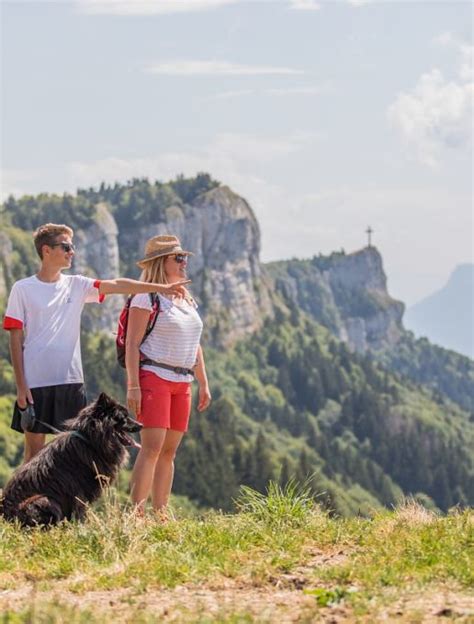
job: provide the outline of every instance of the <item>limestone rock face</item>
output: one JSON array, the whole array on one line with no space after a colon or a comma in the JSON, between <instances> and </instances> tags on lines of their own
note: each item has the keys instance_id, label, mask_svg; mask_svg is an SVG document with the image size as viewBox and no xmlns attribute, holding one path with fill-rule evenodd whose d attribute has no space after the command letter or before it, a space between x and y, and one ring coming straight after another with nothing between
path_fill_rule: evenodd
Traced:
<instances>
[{"instance_id":1,"label":"limestone rock face","mask_svg":"<svg viewBox=\"0 0 474 624\"><path fill-rule=\"evenodd\" d=\"M385 294L387 289L387 283L385 274L383 268L382 257L375 247L368 247L351 254L338 256L328 269L330 283L349 290L364 289Z\"/></svg>"},{"instance_id":2,"label":"limestone rock face","mask_svg":"<svg viewBox=\"0 0 474 624\"><path fill-rule=\"evenodd\" d=\"M87 229L76 230L74 234L74 242L76 246L76 251L71 272L85 275L96 278L109 279L120 277L119 264L118 229L114 218L105 204L98 204L94 221ZM83 327L87 329L97 329L115 331L119 315L123 305L123 297L115 295L106 298L100 306L94 304L85 306L83 317Z\"/></svg>"},{"instance_id":3,"label":"limestone rock face","mask_svg":"<svg viewBox=\"0 0 474 624\"><path fill-rule=\"evenodd\" d=\"M245 200L234 193L227 186L221 186L199 196L191 205L168 207L165 221L144 226L134 235L129 236L127 244L135 244L142 254L147 239L158 234L174 234L178 236L184 248L195 253L188 261L188 275L192 281L190 288L197 299L201 313L205 318L205 331L208 340L217 345L230 344L244 334L258 329L266 316L273 314L267 283L263 275L259 258L260 252L260 230L254 214Z\"/></svg>"},{"instance_id":4,"label":"limestone rock face","mask_svg":"<svg viewBox=\"0 0 474 624\"><path fill-rule=\"evenodd\" d=\"M369 348L377 350L395 344L399 339L403 331L402 320L404 309L404 304L391 298L387 290L387 282L381 255L375 247L368 247L357 252L340 257L328 270L328 280L335 295L335 299L343 316L343 325L350 345L355 351L363 352Z\"/></svg>"},{"instance_id":5,"label":"limestone rock face","mask_svg":"<svg viewBox=\"0 0 474 624\"><path fill-rule=\"evenodd\" d=\"M273 263L268 266L269 274L273 277L276 290L282 293L285 299L298 306L328 328L339 338L347 343L354 351L363 352L369 349L378 350L397 343L403 332L402 319L404 308L403 304L391 298L387 291L387 283L380 254L373 246L351 254L335 253L328 257L316 257L311 260L295 260Z\"/></svg>"}]
</instances>

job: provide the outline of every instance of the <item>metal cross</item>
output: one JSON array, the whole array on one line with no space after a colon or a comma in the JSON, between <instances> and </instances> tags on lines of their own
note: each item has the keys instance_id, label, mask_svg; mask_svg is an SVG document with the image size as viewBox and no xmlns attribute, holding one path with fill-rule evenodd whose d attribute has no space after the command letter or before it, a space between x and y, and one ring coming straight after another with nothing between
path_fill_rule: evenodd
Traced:
<instances>
[{"instance_id":1,"label":"metal cross","mask_svg":"<svg viewBox=\"0 0 474 624\"><path fill-rule=\"evenodd\" d=\"M369 226L366 231L366 232L368 235L368 247L371 247L371 236L373 232L374 232L370 226Z\"/></svg>"}]
</instances>

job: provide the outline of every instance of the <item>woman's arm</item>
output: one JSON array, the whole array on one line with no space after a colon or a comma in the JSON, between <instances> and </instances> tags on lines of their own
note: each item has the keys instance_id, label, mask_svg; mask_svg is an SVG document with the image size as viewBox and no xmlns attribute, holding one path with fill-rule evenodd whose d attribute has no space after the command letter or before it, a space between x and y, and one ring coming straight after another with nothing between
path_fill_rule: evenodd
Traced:
<instances>
[{"instance_id":1,"label":"woman's arm","mask_svg":"<svg viewBox=\"0 0 474 624\"><path fill-rule=\"evenodd\" d=\"M130 308L129 312L125 350L125 360L127 375L127 405L129 409L135 416L140 413L141 401L141 393L139 379L140 346L142 342L150 316L149 310L138 308Z\"/></svg>"},{"instance_id":2,"label":"woman's arm","mask_svg":"<svg viewBox=\"0 0 474 624\"><path fill-rule=\"evenodd\" d=\"M195 375L199 385L199 394L198 411L204 411L209 405L212 398L210 392L206 371L202 347L199 345L197 355L197 362L194 371L195 371Z\"/></svg>"},{"instance_id":3,"label":"woman's arm","mask_svg":"<svg viewBox=\"0 0 474 624\"><path fill-rule=\"evenodd\" d=\"M144 282L126 278L119 278L108 280L100 280L99 290L99 294L103 295L112 294L134 294L156 292L166 295L173 295L184 296L186 292L185 285L191 283L191 280L182 280L168 284L163 284Z\"/></svg>"}]
</instances>

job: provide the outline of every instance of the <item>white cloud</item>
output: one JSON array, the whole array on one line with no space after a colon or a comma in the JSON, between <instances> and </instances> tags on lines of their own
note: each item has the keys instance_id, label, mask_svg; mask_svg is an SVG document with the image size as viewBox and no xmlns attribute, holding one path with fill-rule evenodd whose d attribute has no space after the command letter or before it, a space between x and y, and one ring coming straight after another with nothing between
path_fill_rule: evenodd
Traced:
<instances>
[{"instance_id":1,"label":"white cloud","mask_svg":"<svg viewBox=\"0 0 474 624\"><path fill-rule=\"evenodd\" d=\"M296 75L303 74L303 71L286 67L251 65L244 65L222 61L171 60L169 61L152 63L144 67L143 72L159 75L176 76L251 76L274 75Z\"/></svg>"},{"instance_id":2,"label":"white cloud","mask_svg":"<svg viewBox=\"0 0 474 624\"><path fill-rule=\"evenodd\" d=\"M76 0L77 6L80 11L85 13L99 15L135 16L146 15L154 15L208 10L218 8L227 5L234 4L240 0Z\"/></svg>"},{"instance_id":3,"label":"white cloud","mask_svg":"<svg viewBox=\"0 0 474 624\"><path fill-rule=\"evenodd\" d=\"M290 9L294 10L313 11L319 10L321 8L321 4L315 0L290 0Z\"/></svg>"},{"instance_id":4,"label":"white cloud","mask_svg":"<svg viewBox=\"0 0 474 624\"><path fill-rule=\"evenodd\" d=\"M407 145L414 149L418 159L423 163L432 166L437 166L446 148L459 148L469 143L472 139L472 108L474 92L474 84L472 80L472 47L455 39L451 33L444 33L434 40L441 45L454 45L458 53L457 77L448 80L439 69L435 68L423 74L414 88L410 91L400 93L387 112L388 118L392 125L399 130Z\"/></svg>"},{"instance_id":5,"label":"white cloud","mask_svg":"<svg viewBox=\"0 0 474 624\"><path fill-rule=\"evenodd\" d=\"M434 39L434 42L439 45L452 48L457 52L459 60L458 75L462 81L474 81L474 64L474 46L458 39L453 33L448 31L441 34Z\"/></svg>"}]
</instances>

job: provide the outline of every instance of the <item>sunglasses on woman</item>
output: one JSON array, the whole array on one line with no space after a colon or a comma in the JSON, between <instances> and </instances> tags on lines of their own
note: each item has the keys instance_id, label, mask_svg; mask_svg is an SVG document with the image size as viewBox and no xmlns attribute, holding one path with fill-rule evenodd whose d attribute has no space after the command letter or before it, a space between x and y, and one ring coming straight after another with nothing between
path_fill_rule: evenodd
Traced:
<instances>
[{"instance_id":1,"label":"sunglasses on woman","mask_svg":"<svg viewBox=\"0 0 474 624\"><path fill-rule=\"evenodd\" d=\"M180 264L184 262L187 256L183 254L177 254L173 256L176 263Z\"/></svg>"},{"instance_id":2,"label":"sunglasses on woman","mask_svg":"<svg viewBox=\"0 0 474 624\"><path fill-rule=\"evenodd\" d=\"M61 242L59 243L55 243L48 246L53 247L59 246L67 253L72 252L70 251L75 251L75 247L74 244L70 243Z\"/></svg>"}]
</instances>

